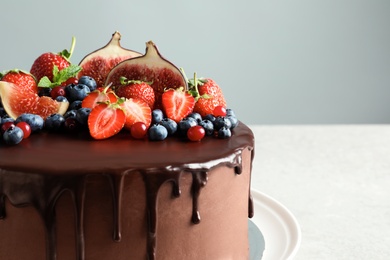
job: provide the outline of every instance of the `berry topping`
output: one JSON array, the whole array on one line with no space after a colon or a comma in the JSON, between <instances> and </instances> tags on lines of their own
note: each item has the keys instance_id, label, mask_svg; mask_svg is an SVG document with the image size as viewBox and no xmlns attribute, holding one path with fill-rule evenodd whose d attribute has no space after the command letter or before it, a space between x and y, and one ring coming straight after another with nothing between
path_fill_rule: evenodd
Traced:
<instances>
[{"instance_id":1,"label":"berry topping","mask_svg":"<svg viewBox=\"0 0 390 260\"><path fill-rule=\"evenodd\" d=\"M88 86L83 84L77 83L79 84L71 84L65 87L66 96L70 102L72 102L78 100L84 100L86 96L90 93L90 90Z\"/></svg>"},{"instance_id":2,"label":"berry topping","mask_svg":"<svg viewBox=\"0 0 390 260\"><path fill-rule=\"evenodd\" d=\"M142 122L148 127L150 126L152 118L150 106L142 100L129 98L131 99L126 99L121 105L124 111L126 116L125 129L130 130L133 124L137 122Z\"/></svg>"},{"instance_id":3,"label":"berry topping","mask_svg":"<svg viewBox=\"0 0 390 260\"><path fill-rule=\"evenodd\" d=\"M105 139L110 137L116 134L123 128L126 121L126 117L125 113L118 103L112 103L106 102L108 103L101 103L94 107L90 113L88 119L88 126L90 134L94 139Z\"/></svg>"},{"instance_id":4,"label":"berry topping","mask_svg":"<svg viewBox=\"0 0 390 260\"><path fill-rule=\"evenodd\" d=\"M158 109L154 109L152 112L152 123L159 123L163 120L164 116L162 110Z\"/></svg>"},{"instance_id":5,"label":"berry topping","mask_svg":"<svg viewBox=\"0 0 390 260\"><path fill-rule=\"evenodd\" d=\"M154 141L161 141L167 138L168 134L168 133L167 129L163 126L159 124L154 124L149 128L148 133L149 140Z\"/></svg>"},{"instance_id":6,"label":"berry topping","mask_svg":"<svg viewBox=\"0 0 390 260\"><path fill-rule=\"evenodd\" d=\"M190 114L193 110L195 104L195 100L193 96L186 92L184 92L182 88L177 89L170 89L165 92L162 96L162 105L166 116L171 119L177 122L181 121L184 118Z\"/></svg>"},{"instance_id":7,"label":"berry topping","mask_svg":"<svg viewBox=\"0 0 390 260\"><path fill-rule=\"evenodd\" d=\"M36 80L34 76L28 72L16 69L1 73L0 74L0 80L16 84L18 87L23 89L30 90L35 93L39 92L38 91Z\"/></svg>"},{"instance_id":8,"label":"berry topping","mask_svg":"<svg viewBox=\"0 0 390 260\"><path fill-rule=\"evenodd\" d=\"M78 83L86 85L91 90L89 91L93 91L97 89L97 84L94 78L89 76L84 76L86 75L82 76L78 79Z\"/></svg>"},{"instance_id":9,"label":"berry topping","mask_svg":"<svg viewBox=\"0 0 390 260\"><path fill-rule=\"evenodd\" d=\"M128 99L132 98L136 99L140 99L147 103L152 110L155 102L155 97L154 90L150 85L150 83L141 81L139 80L129 80L124 77L120 77L121 83L121 85L117 87L116 88L115 92L119 97L123 97Z\"/></svg>"},{"instance_id":10,"label":"berry topping","mask_svg":"<svg viewBox=\"0 0 390 260\"><path fill-rule=\"evenodd\" d=\"M108 102L115 103L118 99L118 97L113 93L115 92L111 91L109 86L106 86L108 87L98 89L94 91L89 93L83 100L82 103L82 107L85 107L92 108L98 104L98 103L105 102L110 101Z\"/></svg>"},{"instance_id":11,"label":"berry topping","mask_svg":"<svg viewBox=\"0 0 390 260\"><path fill-rule=\"evenodd\" d=\"M19 143L23 140L24 133L23 133L22 129L16 126L11 126L13 127L10 127L4 132L3 137L4 142L8 145L15 145Z\"/></svg>"},{"instance_id":12,"label":"berry topping","mask_svg":"<svg viewBox=\"0 0 390 260\"><path fill-rule=\"evenodd\" d=\"M132 137L136 139L143 139L146 135L148 131L148 129L144 122L135 122L131 127L130 132Z\"/></svg>"},{"instance_id":13,"label":"berry topping","mask_svg":"<svg viewBox=\"0 0 390 260\"><path fill-rule=\"evenodd\" d=\"M65 122L65 118L63 115L57 114L53 114L46 118L45 123L45 129L49 131L56 132L61 130L64 126Z\"/></svg>"},{"instance_id":14,"label":"berry topping","mask_svg":"<svg viewBox=\"0 0 390 260\"><path fill-rule=\"evenodd\" d=\"M16 127L18 127L23 131L24 135L23 134L23 139L25 139L29 137L32 131L30 125L28 123L21 121L16 124Z\"/></svg>"},{"instance_id":15,"label":"berry topping","mask_svg":"<svg viewBox=\"0 0 390 260\"><path fill-rule=\"evenodd\" d=\"M168 118L165 118L161 120L160 123L162 125L167 129L168 133L169 137L170 136L174 135L177 131L178 127L177 123L173 120Z\"/></svg>"},{"instance_id":16,"label":"berry topping","mask_svg":"<svg viewBox=\"0 0 390 260\"><path fill-rule=\"evenodd\" d=\"M199 124L188 129L187 134L188 139L191 141L199 141L203 139L205 135L205 129L201 126Z\"/></svg>"},{"instance_id":17,"label":"berry topping","mask_svg":"<svg viewBox=\"0 0 390 260\"><path fill-rule=\"evenodd\" d=\"M32 132L36 132L42 130L44 126L44 120L41 116L34 114L24 113L26 114L22 114L17 118L15 120L15 124L17 124L20 122L25 122L30 125L31 129Z\"/></svg>"}]
</instances>

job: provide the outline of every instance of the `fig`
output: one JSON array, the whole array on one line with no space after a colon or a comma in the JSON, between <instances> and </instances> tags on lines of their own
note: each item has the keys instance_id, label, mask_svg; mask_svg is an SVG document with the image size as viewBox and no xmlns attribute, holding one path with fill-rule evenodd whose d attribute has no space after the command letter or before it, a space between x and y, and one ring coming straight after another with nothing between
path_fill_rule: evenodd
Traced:
<instances>
[{"instance_id":1,"label":"fig","mask_svg":"<svg viewBox=\"0 0 390 260\"><path fill-rule=\"evenodd\" d=\"M182 87L186 92L188 89L187 81L181 70L161 55L156 45L151 40L146 43L146 50L144 55L125 60L116 65L109 73L106 80L105 85L112 84L114 88L121 85L121 77L124 77L130 80L138 80L146 82L149 82L155 93L155 103L154 108L161 108L161 97L166 89L176 89Z\"/></svg>"},{"instance_id":2,"label":"fig","mask_svg":"<svg viewBox=\"0 0 390 260\"><path fill-rule=\"evenodd\" d=\"M44 96L40 97L38 94L26 89L21 88L16 84L3 81L0 81L0 97L4 108L7 113L11 118L15 119L22 114L26 113L38 115L44 119L48 117L49 115L57 113L62 115L66 112L70 102L59 102L55 100L50 97Z\"/></svg>"},{"instance_id":3,"label":"fig","mask_svg":"<svg viewBox=\"0 0 390 260\"><path fill-rule=\"evenodd\" d=\"M117 31L112 34L111 40L103 47L92 52L88 54L80 61L79 65L82 69L78 75L78 79L82 76L89 76L95 79L98 88L104 86L105 81L108 74L113 67L122 61L130 58L135 57L142 56L142 54L138 52L123 48L120 44L121 34Z\"/></svg>"}]
</instances>

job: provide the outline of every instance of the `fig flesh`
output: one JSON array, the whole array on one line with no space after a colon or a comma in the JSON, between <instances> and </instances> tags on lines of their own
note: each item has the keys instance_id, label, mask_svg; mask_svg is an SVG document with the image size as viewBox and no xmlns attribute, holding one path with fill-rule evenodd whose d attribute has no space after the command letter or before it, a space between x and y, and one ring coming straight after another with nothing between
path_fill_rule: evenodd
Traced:
<instances>
[{"instance_id":1,"label":"fig flesh","mask_svg":"<svg viewBox=\"0 0 390 260\"><path fill-rule=\"evenodd\" d=\"M121 76L131 80L138 80L146 82L150 82L150 86L154 89L155 95L155 104L154 108L161 108L161 97L166 89L176 89L182 87L186 92L188 89L187 81L180 69L161 55L156 45L152 41L146 42L146 50L145 55L128 59L121 62L112 69L108 75L106 80L105 85L112 84L114 88L121 85Z\"/></svg>"},{"instance_id":2,"label":"fig flesh","mask_svg":"<svg viewBox=\"0 0 390 260\"><path fill-rule=\"evenodd\" d=\"M67 111L69 104L67 101L61 102L54 100L50 97L44 96L40 97L37 93L35 93L30 90L21 88L17 85L13 83L2 81L0 81L0 97L3 106L6 112L11 118L15 119L21 115L25 113L34 114L38 115L45 119L52 114L56 114L57 113L63 115Z\"/></svg>"},{"instance_id":3,"label":"fig flesh","mask_svg":"<svg viewBox=\"0 0 390 260\"><path fill-rule=\"evenodd\" d=\"M82 76L89 76L95 79L98 88L103 87L107 76L111 69L116 65L122 61L131 58L141 56L142 54L138 52L124 48L120 45L121 35L117 30L112 36L111 40L103 47L92 52L87 55L80 61L79 65L82 69L78 75L79 79Z\"/></svg>"}]
</instances>

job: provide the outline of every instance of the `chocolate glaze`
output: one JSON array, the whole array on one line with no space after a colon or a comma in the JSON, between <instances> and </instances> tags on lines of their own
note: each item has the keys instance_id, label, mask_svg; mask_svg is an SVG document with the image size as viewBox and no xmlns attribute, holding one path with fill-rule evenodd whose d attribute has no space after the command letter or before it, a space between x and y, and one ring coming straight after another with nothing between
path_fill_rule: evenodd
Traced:
<instances>
[{"instance_id":1,"label":"chocolate glaze","mask_svg":"<svg viewBox=\"0 0 390 260\"><path fill-rule=\"evenodd\" d=\"M187 142L173 137L161 142L153 142L145 140L133 140L124 134L120 134L110 139L98 141L72 136L41 133L32 136L16 146L0 147L0 219L6 219L5 198L15 207L33 206L43 219L46 235L47 260L56 260L56 223L55 208L57 200L65 191L70 193L74 204L76 232L76 259L85 260L84 223L85 184L89 177L95 175L103 175L107 177L107 183L111 186L113 205L113 215L114 220L113 235L113 240L119 242L121 238L121 204L124 179L135 173L142 173L146 189L148 228L147 233L147 251L148 259L155 259L155 252L157 236L157 202L158 192L163 183L172 182L172 199L179 198L181 193L180 186L180 179L183 174L192 174L192 194L193 206L192 215L188 218L195 224L199 224L201 220L201 210L198 205L202 188L207 185L208 177L210 170L216 167L223 166L234 168L237 175L241 174L242 164L242 150L247 149L252 150L252 161L254 152L254 138L250 129L242 123L233 131L233 136L228 139L205 138L200 142ZM248 216L253 217L253 204L249 189Z\"/></svg>"}]
</instances>

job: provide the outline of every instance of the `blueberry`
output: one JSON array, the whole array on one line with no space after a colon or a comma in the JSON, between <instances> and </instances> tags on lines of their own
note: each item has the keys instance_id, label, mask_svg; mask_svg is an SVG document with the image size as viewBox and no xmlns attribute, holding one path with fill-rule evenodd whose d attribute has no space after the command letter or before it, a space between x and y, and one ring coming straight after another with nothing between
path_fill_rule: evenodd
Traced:
<instances>
[{"instance_id":1,"label":"blueberry","mask_svg":"<svg viewBox=\"0 0 390 260\"><path fill-rule=\"evenodd\" d=\"M180 135L185 136L186 136L188 129L192 127L197 125L198 124L196 120L194 118L190 117L187 117L178 122L178 131Z\"/></svg>"},{"instance_id":2,"label":"blueberry","mask_svg":"<svg viewBox=\"0 0 390 260\"><path fill-rule=\"evenodd\" d=\"M154 124L149 128L148 133L149 140L154 141L161 141L165 139L168 135L168 130L162 125L158 124Z\"/></svg>"},{"instance_id":3,"label":"blueberry","mask_svg":"<svg viewBox=\"0 0 390 260\"><path fill-rule=\"evenodd\" d=\"M205 116L204 115L203 119L208 120L212 122L214 122L216 118L214 115L210 114L209 114Z\"/></svg>"},{"instance_id":4,"label":"blueberry","mask_svg":"<svg viewBox=\"0 0 390 260\"><path fill-rule=\"evenodd\" d=\"M231 116L236 117L235 114L233 110L229 108L227 108L226 111L226 117Z\"/></svg>"},{"instance_id":5,"label":"blueberry","mask_svg":"<svg viewBox=\"0 0 390 260\"><path fill-rule=\"evenodd\" d=\"M45 121L45 129L49 130L50 131L58 131L62 129L64 125L65 121L65 117L59 114L53 114L49 116L48 116Z\"/></svg>"},{"instance_id":6,"label":"blueberry","mask_svg":"<svg viewBox=\"0 0 390 260\"><path fill-rule=\"evenodd\" d=\"M169 136L174 135L172 134L176 133L178 127L176 122L173 120L169 118L165 118L159 123L162 125L167 129L168 133Z\"/></svg>"},{"instance_id":7,"label":"blueberry","mask_svg":"<svg viewBox=\"0 0 390 260\"><path fill-rule=\"evenodd\" d=\"M217 117L216 118L214 122L213 122L215 130L217 130L217 132L220 128L225 127L230 129L231 128L231 124L230 120L225 117L219 116Z\"/></svg>"},{"instance_id":8,"label":"blueberry","mask_svg":"<svg viewBox=\"0 0 390 260\"><path fill-rule=\"evenodd\" d=\"M238 119L234 116L227 116L226 118L231 122L231 126L230 129L234 129L239 123Z\"/></svg>"},{"instance_id":9,"label":"blueberry","mask_svg":"<svg viewBox=\"0 0 390 260\"><path fill-rule=\"evenodd\" d=\"M199 122L199 125L202 126L205 130L206 135L209 136L213 135L214 131L214 127L213 123L209 120L208 119L204 119Z\"/></svg>"},{"instance_id":10,"label":"blueberry","mask_svg":"<svg viewBox=\"0 0 390 260\"><path fill-rule=\"evenodd\" d=\"M202 118L200 114L195 112L190 113L187 117L191 117L198 121L198 122L202 120Z\"/></svg>"},{"instance_id":11,"label":"blueberry","mask_svg":"<svg viewBox=\"0 0 390 260\"><path fill-rule=\"evenodd\" d=\"M6 122L14 122L15 120L7 115L3 117L2 116L1 124L4 124Z\"/></svg>"},{"instance_id":12,"label":"blueberry","mask_svg":"<svg viewBox=\"0 0 390 260\"><path fill-rule=\"evenodd\" d=\"M68 110L76 110L82 107L82 101L80 100L76 100L72 102L71 102L69 106Z\"/></svg>"},{"instance_id":13,"label":"blueberry","mask_svg":"<svg viewBox=\"0 0 390 260\"><path fill-rule=\"evenodd\" d=\"M68 102L68 99L64 96L57 96L55 99L56 101L61 102Z\"/></svg>"},{"instance_id":14,"label":"blueberry","mask_svg":"<svg viewBox=\"0 0 390 260\"><path fill-rule=\"evenodd\" d=\"M31 129L32 132L36 132L42 129L44 125L44 120L41 116L34 114L26 113L22 113L17 119L16 117L15 124L16 124L23 121L24 122L28 123L30 125Z\"/></svg>"},{"instance_id":15,"label":"blueberry","mask_svg":"<svg viewBox=\"0 0 390 260\"><path fill-rule=\"evenodd\" d=\"M83 100L90 92L90 90L88 86L83 84L77 83L79 84L71 84L66 86L65 88L66 96L69 100L71 102L75 101L76 100Z\"/></svg>"},{"instance_id":16,"label":"blueberry","mask_svg":"<svg viewBox=\"0 0 390 260\"><path fill-rule=\"evenodd\" d=\"M88 123L88 117L91 111L91 109L89 108L80 108L76 110L76 118L78 122L82 125L87 125Z\"/></svg>"},{"instance_id":17,"label":"blueberry","mask_svg":"<svg viewBox=\"0 0 390 260\"><path fill-rule=\"evenodd\" d=\"M75 109L70 109L72 110L68 110L64 115L64 117L65 119L70 118L76 118L77 110Z\"/></svg>"},{"instance_id":18,"label":"blueberry","mask_svg":"<svg viewBox=\"0 0 390 260\"><path fill-rule=\"evenodd\" d=\"M65 118L65 121L64 126L67 131L71 133L74 133L79 131L81 127L80 123L79 123L75 117L67 117L69 118Z\"/></svg>"},{"instance_id":19,"label":"blueberry","mask_svg":"<svg viewBox=\"0 0 390 260\"><path fill-rule=\"evenodd\" d=\"M87 85L90 90L90 91L94 91L97 87L97 83L96 83L95 79L89 76L82 76L78 79L78 83L81 84Z\"/></svg>"},{"instance_id":20,"label":"blueberry","mask_svg":"<svg viewBox=\"0 0 390 260\"><path fill-rule=\"evenodd\" d=\"M218 138L224 139L232 137L231 136L231 132L230 128L229 128L225 126L221 127L218 131L218 135L217 133Z\"/></svg>"},{"instance_id":21,"label":"blueberry","mask_svg":"<svg viewBox=\"0 0 390 260\"><path fill-rule=\"evenodd\" d=\"M164 116L163 117L163 113L162 110L158 109L154 109L152 112L152 123L160 123Z\"/></svg>"},{"instance_id":22,"label":"blueberry","mask_svg":"<svg viewBox=\"0 0 390 260\"><path fill-rule=\"evenodd\" d=\"M3 137L4 142L8 145L15 145L19 143L23 140L24 134L22 129L16 126L12 126L14 127L10 127L4 132Z\"/></svg>"}]
</instances>

